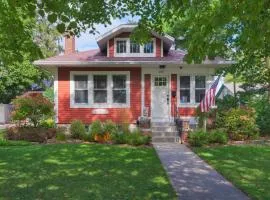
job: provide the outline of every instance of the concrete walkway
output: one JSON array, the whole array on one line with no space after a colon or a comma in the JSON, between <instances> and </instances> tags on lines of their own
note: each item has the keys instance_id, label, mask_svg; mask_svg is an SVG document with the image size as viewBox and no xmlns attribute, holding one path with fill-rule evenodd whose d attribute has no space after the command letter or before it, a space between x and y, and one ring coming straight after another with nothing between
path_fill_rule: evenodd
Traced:
<instances>
[{"instance_id":1,"label":"concrete walkway","mask_svg":"<svg viewBox=\"0 0 270 200\"><path fill-rule=\"evenodd\" d=\"M163 164L178 195L180 200L245 200L249 199L245 194L235 187L223 177L191 151L191 150L184 145L179 144L175 143L155 143L154 146Z\"/></svg>"}]
</instances>

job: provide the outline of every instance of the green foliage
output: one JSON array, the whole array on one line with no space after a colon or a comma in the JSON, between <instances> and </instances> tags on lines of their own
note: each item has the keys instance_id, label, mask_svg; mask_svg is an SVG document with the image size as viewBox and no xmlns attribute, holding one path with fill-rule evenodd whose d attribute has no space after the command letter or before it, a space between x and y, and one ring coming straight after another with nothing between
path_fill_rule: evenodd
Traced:
<instances>
[{"instance_id":1,"label":"green foliage","mask_svg":"<svg viewBox=\"0 0 270 200\"><path fill-rule=\"evenodd\" d=\"M52 87L48 88L45 88L47 89L43 92L43 96L47 98L52 102L54 102L54 88Z\"/></svg>"},{"instance_id":2,"label":"green foliage","mask_svg":"<svg viewBox=\"0 0 270 200\"><path fill-rule=\"evenodd\" d=\"M2 138L1 140L0 138L0 146L27 146L31 145L31 143L26 141L13 141L7 140Z\"/></svg>"},{"instance_id":3,"label":"green foliage","mask_svg":"<svg viewBox=\"0 0 270 200\"><path fill-rule=\"evenodd\" d=\"M90 132L92 135L97 135L95 134L102 136L104 135L104 128L102 122L98 120L94 120L96 121L93 121L91 125Z\"/></svg>"},{"instance_id":4,"label":"green foliage","mask_svg":"<svg viewBox=\"0 0 270 200\"><path fill-rule=\"evenodd\" d=\"M188 141L190 145L196 147L200 147L208 144L208 133L207 133L202 130L198 130L193 132L192 132L188 134Z\"/></svg>"},{"instance_id":5,"label":"green foliage","mask_svg":"<svg viewBox=\"0 0 270 200\"><path fill-rule=\"evenodd\" d=\"M270 104L266 96L261 96L257 97L254 97L248 104L256 110L256 122L259 128L261 133L264 135L269 135L270 133Z\"/></svg>"},{"instance_id":6,"label":"green foliage","mask_svg":"<svg viewBox=\"0 0 270 200\"><path fill-rule=\"evenodd\" d=\"M78 120L73 120L71 124L70 129L71 136L75 139L83 139L83 138L86 133L85 125L84 125L82 121Z\"/></svg>"},{"instance_id":7,"label":"green foliage","mask_svg":"<svg viewBox=\"0 0 270 200\"><path fill-rule=\"evenodd\" d=\"M228 136L226 132L224 131L226 130L220 129L216 129L214 130L213 130L209 133L208 138L208 142L211 143L227 144L228 140Z\"/></svg>"},{"instance_id":8,"label":"green foliage","mask_svg":"<svg viewBox=\"0 0 270 200\"><path fill-rule=\"evenodd\" d=\"M30 124L34 126L34 127L38 127L40 124L42 120L52 117L54 113L53 109L53 105L49 100L45 98L41 95L37 95L35 96L24 96L18 97L12 101L15 108L13 112L12 113L12 119L16 121L29 120Z\"/></svg>"},{"instance_id":9,"label":"green foliage","mask_svg":"<svg viewBox=\"0 0 270 200\"><path fill-rule=\"evenodd\" d=\"M66 141L67 138L65 132L66 132L66 128L62 127L58 127L56 130L56 140L59 141Z\"/></svg>"},{"instance_id":10,"label":"green foliage","mask_svg":"<svg viewBox=\"0 0 270 200\"><path fill-rule=\"evenodd\" d=\"M56 126L55 122L53 118L49 118L44 120L43 119L40 123L40 126L46 128L54 128Z\"/></svg>"},{"instance_id":11,"label":"green foliage","mask_svg":"<svg viewBox=\"0 0 270 200\"><path fill-rule=\"evenodd\" d=\"M144 135L138 131L137 132L126 134L126 143L130 145L136 146L143 145L148 145L150 142L151 141L151 137L147 135Z\"/></svg>"},{"instance_id":12,"label":"green foliage","mask_svg":"<svg viewBox=\"0 0 270 200\"><path fill-rule=\"evenodd\" d=\"M230 139L235 140L242 140L256 138L258 135L258 130L255 119L255 114L254 110L246 108L238 108L236 109L231 109L228 111L224 112L223 118L219 120L224 122L220 126L220 128L225 128L229 135Z\"/></svg>"},{"instance_id":13,"label":"green foliage","mask_svg":"<svg viewBox=\"0 0 270 200\"><path fill-rule=\"evenodd\" d=\"M105 133L113 134L119 131L117 125L113 122L111 120L107 120L103 125L104 134Z\"/></svg>"}]
</instances>

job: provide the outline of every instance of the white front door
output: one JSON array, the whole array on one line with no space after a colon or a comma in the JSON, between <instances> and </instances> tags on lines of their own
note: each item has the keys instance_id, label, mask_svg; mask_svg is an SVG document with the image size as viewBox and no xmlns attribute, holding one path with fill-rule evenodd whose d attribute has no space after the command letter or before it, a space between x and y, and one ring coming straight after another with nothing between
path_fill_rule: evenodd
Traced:
<instances>
[{"instance_id":1,"label":"white front door","mask_svg":"<svg viewBox=\"0 0 270 200\"><path fill-rule=\"evenodd\" d=\"M152 83L152 104L151 108L152 120L155 121L168 121L169 119L170 114L169 110L170 106L169 84L169 77L165 75L160 75L158 76L153 76Z\"/></svg>"}]
</instances>

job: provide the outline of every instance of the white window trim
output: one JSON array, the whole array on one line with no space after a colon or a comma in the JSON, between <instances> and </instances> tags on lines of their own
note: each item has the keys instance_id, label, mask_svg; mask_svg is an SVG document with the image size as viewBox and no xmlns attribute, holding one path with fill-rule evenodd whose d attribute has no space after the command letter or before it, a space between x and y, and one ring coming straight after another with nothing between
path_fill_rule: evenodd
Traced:
<instances>
[{"instance_id":1,"label":"white window trim","mask_svg":"<svg viewBox=\"0 0 270 200\"><path fill-rule=\"evenodd\" d=\"M130 38L114 38L114 56L117 57L156 57L156 38L152 38L151 41L153 41L153 53L144 53L144 45L140 45L140 53L130 53ZM125 40L126 42L126 53L117 53L117 41L122 41Z\"/></svg>"},{"instance_id":2,"label":"white window trim","mask_svg":"<svg viewBox=\"0 0 270 200\"><path fill-rule=\"evenodd\" d=\"M205 76L206 84L205 92L207 92L207 91L211 84L212 83L211 78L212 77L207 74L188 74L185 73L181 74L177 74L177 101L178 107L182 108L189 107L196 107L201 103L196 103L195 94L195 89L196 91L195 84L195 76ZM190 76L190 103L181 103L180 100L180 76Z\"/></svg>"},{"instance_id":3,"label":"white window trim","mask_svg":"<svg viewBox=\"0 0 270 200\"><path fill-rule=\"evenodd\" d=\"M112 71L108 72L100 71L71 71L70 74L70 107L73 108L130 108L130 72L128 71ZM127 97L127 101L125 104L117 103L113 103L112 96L112 89L113 85L112 80L112 75L125 75L127 76L126 85ZM107 91L108 91L107 95L107 99L108 103L94 103L93 100L93 86L94 88L93 81L93 75L107 75L107 81L108 79L107 86ZM88 103L75 103L75 88L74 75L87 75L88 77Z\"/></svg>"},{"instance_id":4,"label":"white window trim","mask_svg":"<svg viewBox=\"0 0 270 200\"><path fill-rule=\"evenodd\" d=\"M192 80L191 76L185 75L179 75L179 87L178 85L179 91L179 100L180 104L190 104L191 102L191 89L192 91L191 84ZM182 103L180 99L180 91L182 90L189 90L190 96L190 101L185 103ZM182 76L188 76L189 78L190 84L189 82L190 87L188 88L181 88L180 85L180 77L184 77Z\"/></svg>"}]
</instances>

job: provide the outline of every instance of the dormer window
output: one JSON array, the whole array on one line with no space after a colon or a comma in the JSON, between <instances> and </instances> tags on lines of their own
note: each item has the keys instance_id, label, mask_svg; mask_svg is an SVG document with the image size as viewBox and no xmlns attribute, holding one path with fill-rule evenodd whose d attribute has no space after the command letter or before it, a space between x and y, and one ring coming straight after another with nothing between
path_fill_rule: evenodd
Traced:
<instances>
[{"instance_id":1,"label":"dormer window","mask_svg":"<svg viewBox=\"0 0 270 200\"><path fill-rule=\"evenodd\" d=\"M117 43L117 53L126 53L126 48L127 50L126 45L127 47L127 41L125 40L118 40Z\"/></svg>"},{"instance_id":2,"label":"dormer window","mask_svg":"<svg viewBox=\"0 0 270 200\"><path fill-rule=\"evenodd\" d=\"M129 38L114 38L114 50L115 48L114 55L116 57L155 57L156 55L156 39L154 38L148 43L144 45L141 45L133 41Z\"/></svg>"},{"instance_id":3,"label":"dormer window","mask_svg":"<svg viewBox=\"0 0 270 200\"><path fill-rule=\"evenodd\" d=\"M130 53L140 53L140 45L136 43L131 41L130 44Z\"/></svg>"},{"instance_id":4,"label":"dormer window","mask_svg":"<svg viewBox=\"0 0 270 200\"><path fill-rule=\"evenodd\" d=\"M153 41L150 42L144 45L144 53L153 53L154 49Z\"/></svg>"}]
</instances>

